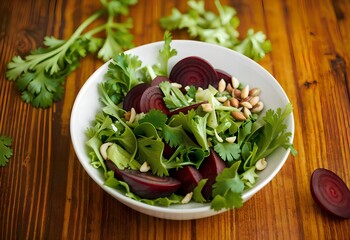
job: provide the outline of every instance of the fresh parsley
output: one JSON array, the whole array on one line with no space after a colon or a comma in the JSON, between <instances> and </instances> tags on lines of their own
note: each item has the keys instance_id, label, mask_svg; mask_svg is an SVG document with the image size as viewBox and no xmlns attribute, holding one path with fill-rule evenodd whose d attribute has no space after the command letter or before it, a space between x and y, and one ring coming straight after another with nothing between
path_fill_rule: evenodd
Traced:
<instances>
[{"instance_id":1,"label":"fresh parsley","mask_svg":"<svg viewBox=\"0 0 350 240\"><path fill-rule=\"evenodd\" d=\"M265 34L260 31L255 33L253 29L249 29L246 37L242 41L239 37L240 35L237 29L240 23L239 19L236 14L236 10L232 7L221 4L219 0L215 0L215 3L218 14L205 9L205 5L203 0L198 1L194 0L188 0L187 4L189 8L187 12L183 13L173 7L171 15L161 18L160 23L161 27L168 30L184 29L188 32L190 37L206 42L217 44L237 51L257 61L263 58L267 53L271 51L271 44L269 40L266 40Z\"/></svg>"},{"instance_id":2,"label":"fresh parsley","mask_svg":"<svg viewBox=\"0 0 350 240\"><path fill-rule=\"evenodd\" d=\"M7 165L9 161L9 160L13 155L13 151L11 147L12 143L12 138L11 138L7 136L1 135L0 138L0 166L3 167Z\"/></svg>"},{"instance_id":3,"label":"fresh parsley","mask_svg":"<svg viewBox=\"0 0 350 240\"><path fill-rule=\"evenodd\" d=\"M83 58L89 53L97 52L98 57L106 61L123 50L133 47L133 36L129 31L132 27L132 20L128 19L124 22L117 22L116 20L120 14L127 15L129 6L136 4L138 0L125 0L121 1L115 0L101 0L102 8L93 14L85 20L67 40L63 40L52 37L45 37L44 42L44 46L32 51L27 57L14 56L7 66L6 77L10 80L15 81L18 89L21 93L22 100L36 107L46 108L52 106L53 102L60 100L64 92L64 85L66 77L77 68L79 67L80 61ZM107 21L99 25L88 31L85 30L93 23L100 19L104 19L106 15ZM105 32L106 39L96 37L100 32Z\"/></svg>"}]
</instances>

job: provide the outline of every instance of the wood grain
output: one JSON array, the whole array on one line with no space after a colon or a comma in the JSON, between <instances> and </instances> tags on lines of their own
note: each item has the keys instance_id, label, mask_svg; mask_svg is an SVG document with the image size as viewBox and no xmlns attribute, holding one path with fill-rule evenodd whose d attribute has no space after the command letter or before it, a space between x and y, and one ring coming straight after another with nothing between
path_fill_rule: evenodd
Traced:
<instances>
[{"instance_id":1,"label":"wood grain","mask_svg":"<svg viewBox=\"0 0 350 240\"><path fill-rule=\"evenodd\" d=\"M82 60L80 67L67 78L64 98L49 109L36 109L22 101L14 83L5 79L6 65L14 55L24 56L31 50L40 46L45 35L66 39L83 20L100 7L99 1L76 0L41 0L35 1L14 0L2 2L0 6L0 134L13 137L14 156L6 167L0 168L0 239L241 239L350 239L350 220L342 220L324 213L314 202L309 191L309 178L315 168L324 167L336 172L350 187L350 66L350 0L272 0L258 1L250 0L220 1L236 8L241 23L239 30L243 37L249 28L264 31L272 43L273 51L259 63L274 75L284 89L293 104L296 131L294 145L298 152L297 157L290 156L283 168L273 181L246 203L243 208L204 219L188 221L174 221L158 219L141 214L121 204L100 189L87 175L77 159L70 140L69 119L75 97L86 80L103 62L90 55ZM187 8L186 1L140 0L138 4L131 8L130 15L134 21L133 33L135 46L161 40L164 33L157 22L159 18L170 14L172 8L176 7L183 11ZM173 38L186 39L188 34L175 30ZM206 5L211 11L215 9L214 1L206 1Z\"/></svg>"}]
</instances>

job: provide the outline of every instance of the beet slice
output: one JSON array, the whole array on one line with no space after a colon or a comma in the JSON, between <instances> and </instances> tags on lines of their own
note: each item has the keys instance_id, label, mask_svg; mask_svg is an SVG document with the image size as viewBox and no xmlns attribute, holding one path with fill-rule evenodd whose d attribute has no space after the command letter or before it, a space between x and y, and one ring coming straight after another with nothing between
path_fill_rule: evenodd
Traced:
<instances>
[{"instance_id":1,"label":"beet slice","mask_svg":"<svg viewBox=\"0 0 350 240\"><path fill-rule=\"evenodd\" d=\"M151 199L162 197L166 197L177 191L181 184L181 182L174 178L170 177L160 177L156 176L149 172L144 173L137 170L126 169L122 170L117 167L114 163L107 159L106 165L109 170L113 170L115 173L115 177L120 180L125 181L129 186L132 192L142 198Z\"/></svg>"},{"instance_id":2,"label":"beet slice","mask_svg":"<svg viewBox=\"0 0 350 240\"><path fill-rule=\"evenodd\" d=\"M123 109L127 111L130 111L133 106L135 110L138 114L140 111L140 101L142 94L145 90L151 86L151 85L146 83L142 83L133 87L126 95L123 102Z\"/></svg>"},{"instance_id":3,"label":"beet slice","mask_svg":"<svg viewBox=\"0 0 350 240\"><path fill-rule=\"evenodd\" d=\"M179 114L181 112L185 114L189 111L193 109L197 109L201 104L208 103L208 101L201 101L203 102L196 103L189 106L187 106L180 108L174 110L169 112L167 115L168 115L168 119L169 118L174 115L177 114Z\"/></svg>"},{"instance_id":4,"label":"beet slice","mask_svg":"<svg viewBox=\"0 0 350 240\"><path fill-rule=\"evenodd\" d=\"M321 208L325 210L329 213L342 218L350 218L350 190L341 178L333 172L329 170L322 168L318 168L312 173L310 185L311 192L313 197L315 201Z\"/></svg>"},{"instance_id":5,"label":"beet slice","mask_svg":"<svg viewBox=\"0 0 350 240\"><path fill-rule=\"evenodd\" d=\"M157 109L161 111L165 114L166 114L170 113L164 102L163 98L164 96L159 86L151 86L145 90L142 94L140 100L140 111L146 113L152 109Z\"/></svg>"},{"instance_id":6,"label":"beet slice","mask_svg":"<svg viewBox=\"0 0 350 240\"><path fill-rule=\"evenodd\" d=\"M154 78L151 83L152 86L157 86L162 82L166 81L170 81L168 77L164 76L158 76Z\"/></svg>"},{"instance_id":7,"label":"beet slice","mask_svg":"<svg viewBox=\"0 0 350 240\"><path fill-rule=\"evenodd\" d=\"M217 88L218 84L218 76L216 71L210 63L204 59L199 57L194 56L190 56L183 59L176 63L173 67L170 73L169 77L172 82L176 82L182 85L183 87L192 85L196 87L200 87L204 89L208 88L209 84L216 88Z\"/></svg>"},{"instance_id":8,"label":"beet slice","mask_svg":"<svg viewBox=\"0 0 350 240\"><path fill-rule=\"evenodd\" d=\"M232 84L232 76L230 74L223 70L219 69L215 69L217 73L219 82L222 79L224 79L227 85L228 84Z\"/></svg>"},{"instance_id":9,"label":"beet slice","mask_svg":"<svg viewBox=\"0 0 350 240\"><path fill-rule=\"evenodd\" d=\"M198 170L192 166L187 165L182 168L181 168L176 171L175 170L170 173L170 175L181 182L180 188L179 188L177 192L182 195L186 195L187 193L192 192L202 178L202 176Z\"/></svg>"},{"instance_id":10,"label":"beet slice","mask_svg":"<svg viewBox=\"0 0 350 240\"><path fill-rule=\"evenodd\" d=\"M210 155L205 159L204 160L199 169L199 171L204 179L208 179L202 190L202 195L208 200L211 198L212 194L212 185L214 184L219 173L221 173L226 167L225 163L219 156L211 147L210 150Z\"/></svg>"}]
</instances>

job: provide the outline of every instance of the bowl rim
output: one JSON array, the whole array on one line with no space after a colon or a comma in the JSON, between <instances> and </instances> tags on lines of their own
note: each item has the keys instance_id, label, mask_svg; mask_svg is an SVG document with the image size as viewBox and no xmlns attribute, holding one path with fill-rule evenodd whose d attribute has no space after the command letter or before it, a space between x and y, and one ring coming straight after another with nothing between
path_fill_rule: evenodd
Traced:
<instances>
[{"instance_id":1,"label":"bowl rim","mask_svg":"<svg viewBox=\"0 0 350 240\"><path fill-rule=\"evenodd\" d=\"M71 140L76 156L89 176L106 192L117 200L130 207L146 214L162 218L175 219L182 219L183 215L185 219L196 219L194 218L186 218L186 215L193 214L203 214L197 218L199 218L218 214L223 211L215 211L210 208L210 203L200 204L204 206L192 208L172 208L144 203L130 198L126 196L116 189L111 188L105 185L89 168L93 168L90 164L90 162L86 162L86 158L87 152L83 157L75 138L75 133L74 128L76 125L78 103L84 95L88 88L96 81L96 76L103 74L104 75L106 69L111 60L109 60L94 71L94 72L85 82L79 91L76 97L71 111L70 122L70 130ZM279 83L267 70L251 59L235 51L218 45L194 40L172 40L172 45L192 45L190 44L200 45L204 47L217 48L230 54L236 54L248 64L253 64L257 67L273 81L285 98L286 102L290 102L287 95ZM256 185L252 188L244 191L242 194L243 203L248 200L270 182L277 174L285 163L290 153L290 149L287 149L280 158L282 159L273 172L261 181L258 186ZM159 47L163 45L164 41L156 41L158 42L148 43L125 51L125 53L132 53L143 48L157 46ZM291 132L290 141L292 143L294 139L295 129L293 111L290 115L290 123L289 127ZM162 215L171 214L177 215L171 217ZM156 212L159 214L154 214Z\"/></svg>"}]
</instances>

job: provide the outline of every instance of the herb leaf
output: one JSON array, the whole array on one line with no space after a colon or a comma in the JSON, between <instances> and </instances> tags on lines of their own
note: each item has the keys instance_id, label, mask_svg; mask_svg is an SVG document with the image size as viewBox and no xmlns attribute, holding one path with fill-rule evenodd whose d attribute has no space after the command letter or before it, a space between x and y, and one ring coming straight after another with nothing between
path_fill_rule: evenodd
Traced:
<instances>
[{"instance_id":1,"label":"herb leaf","mask_svg":"<svg viewBox=\"0 0 350 240\"><path fill-rule=\"evenodd\" d=\"M13 155L13 151L11 147L12 143L12 138L11 138L7 136L2 135L1 137L0 135L0 166L2 167L6 166L9 160Z\"/></svg>"}]
</instances>

